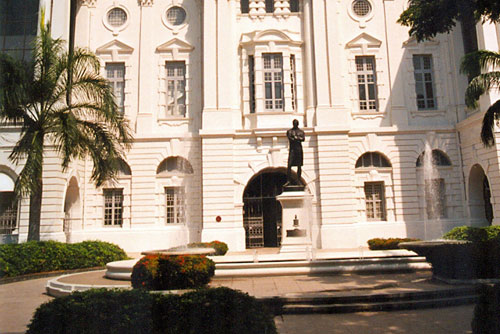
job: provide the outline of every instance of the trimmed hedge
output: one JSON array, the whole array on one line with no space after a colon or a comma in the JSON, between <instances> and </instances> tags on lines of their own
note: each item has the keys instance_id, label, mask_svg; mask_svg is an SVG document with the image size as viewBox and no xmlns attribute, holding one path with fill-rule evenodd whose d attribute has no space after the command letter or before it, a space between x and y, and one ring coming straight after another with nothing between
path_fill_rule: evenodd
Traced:
<instances>
[{"instance_id":1,"label":"trimmed hedge","mask_svg":"<svg viewBox=\"0 0 500 334\"><path fill-rule=\"evenodd\" d=\"M494 240L500 238L500 226L477 227L463 226L459 226L461 227L456 227L451 230L443 235L443 239L456 240L463 240L475 242L486 242Z\"/></svg>"},{"instance_id":2,"label":"trimmed hedge","mask_svg":"<svg viewBox=\"0 0 500 334\"><path fill-rule=\"evenodd\" d=\"M176 289L199 288L209 283L215 272L215 263L205 256L201 255L149 255L142 258L134 265L132 273L132 286L135 288L141 288L149 290L167 290Z\"/></svg>"},{"instance_id":3,"label":"trimmed hedge","mask_svg":"<svg viewBox=\"0 0 500 334\"><path fill-rule=\"evenodd\" d=\"M209 334L267 334L276 333L276 329L271 315L265 306L254 298L245 293L222 287L213 289L203 289L186 293L180 296L162 295L157 298L153 310L153 321L155 328L155 333L174 334L186 333Z\"/></svg>"},{"instance_id":4,"label":"trimmed hedge","mask_svg":"<svg viewBox=\"0 0 500 334\"><path fill-rule=\"evenodd\" d=\"M474 309L474 316L471 324L472 332L475 334L496 334L500 333L500 285L496 285L494 286L482 286L480 298Z\"/></svg>"},{"instance_id":5,"label":"trimmed hedge","mask_svg":"<svg viewBox=\"0 0 500 334\"><path fill-rule=\"evenodd\" d=\"M210 247L215 249L215 254L209 254L218 256L227 254L228 248L228 247L226 243L219 241L215 240L215 241L208 242L192 243L188 244L188 248L205 247Z\"/></svg>"},{"instance_id":6,"label":"trimmed hedge","mask_svg":"<svg viewBox=\"0 0 500 334\"><path fill-rule=\"evenodd\" d=\"M470 262L474 264L474 272L472 276L474 278L500 278L500 226L477 227L461 226L451 230L443 236L444 239L472 241L472 245L467 255L470 257Z\"/></svg>"},{"instance_id":7,"label":"trimmed hedge","mask_svg":"<svg viewBox=\"0 0 500 334\"><path fill-rule=\"evenodd\" d=\"M387 239L381 238L375 238L367 241L370 250L386 250L399 249L398 245L402 242L420 241L420 239L404 238L391 238Z\"/></svg>"},{"instance_id":8,"label":"trimmed hedge","mask_svg":"<svg viewBox=\"0 0 500 334\"><path fill-rule=\"evenodd\" d=\"M40 306L36 311L32 320L28 327L27 334L41 334L49 333L58 334L67 333L78 334L127 333L182 334L186 333L209 334L277 334L272 316L267 310L264 304L247 294L227 288L216 288L199 290L180 295L171 295L151 294L143 290L109 290L101 289L82 292L76 292L68 296L57 298Z\"/></svg>"},{"instance_id":9,"label":"trimmed hedge","mask_svg":"<svg viewBox=\"0 0 500 334\"><path fill-rule=\"evenodd\" d=\"M73 244L69 244L53 241L30 241L25 243L15 244L6 244L0 245L0 277L10 277L33 273L96 267L103 266L107 263L113 261L123 260L128 258L125 252L118 246L107 242L97 241L86 241Z\"/></svg>"},{"instance_id":10,"label":"trimmed hedge","mask_svg":"<svg viewBox=\"0 0 500 334\"><path fill-rule=\"evenodd\" d=\"M148 293L138 290L115 290L97 289L83 292L76 292L70 295L54 299L38 307L28 327L28 334L48 333L57 334L77 333L86 334L100 333L119 334L123 333L138 334L148 334L152 332L152 296Z\"/></svg>"}]
</instances>

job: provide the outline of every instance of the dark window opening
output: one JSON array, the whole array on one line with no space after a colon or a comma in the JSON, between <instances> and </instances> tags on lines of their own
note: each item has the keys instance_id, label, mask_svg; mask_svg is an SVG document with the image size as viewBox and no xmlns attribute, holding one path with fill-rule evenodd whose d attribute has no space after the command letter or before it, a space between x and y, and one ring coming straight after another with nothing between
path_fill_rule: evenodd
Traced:
<instances>
[{"instance_id":1,"label":"dark window opening","mask_svg":"<svg viewBox=\"0 0 500 334\"><path fill-rule=\"evenodd\" d=\"M274 0L265 0L265 7L266 13L274 13Z\"/></svg>"},{"instance_id":2,"label":"dark window opening","mask_svg":"<svg viewBox=\"0 0 500 334\"><path fill-rule=\"evenodd\" d=\"M249 13L249 0L241 0L240 3L241 14L242 13Z\"/></svg>"}]
</instances>

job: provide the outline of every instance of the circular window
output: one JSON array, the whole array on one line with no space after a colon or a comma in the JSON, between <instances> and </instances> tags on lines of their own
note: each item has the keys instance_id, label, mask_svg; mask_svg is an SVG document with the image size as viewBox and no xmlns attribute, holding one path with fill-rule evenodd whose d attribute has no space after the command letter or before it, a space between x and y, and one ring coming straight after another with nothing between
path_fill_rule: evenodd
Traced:
<instances>
[{"instance_id":1,"label":"circular window","mask_svg":"<svg viewBox=\"0 0 500 334\"><path fill-rule=\"evenodd\" d=\"M110 26L114 27L115 28L123 26L126 23L127 19L127 14L123 9L116 7L115 7L108 12L107 16L107 20Z\"/></svg>"},{"instance_id":2,"label":"circular window","mask_svg":"<svg viewBox=\"0 0 500 334\"><path fill-rule=\"evenodd\" d=\"M166 14L166 18L167 22L173 26L178 26L183 24L186 18L186 11L182 8L178 6L174 6L167 10Z\"/></svg>"},{"instance_id":3,"label":"circular window","mask_svg":"<svg viewBox=\"0 0 500 334\"><path fill-rule=\"evenodd\" d=\"M367 0L355 0L352 4L352 9L355 14L360 17L363 17L368 15L371 11L372 10L371 5Z\"/></svg>"}]
</instances>

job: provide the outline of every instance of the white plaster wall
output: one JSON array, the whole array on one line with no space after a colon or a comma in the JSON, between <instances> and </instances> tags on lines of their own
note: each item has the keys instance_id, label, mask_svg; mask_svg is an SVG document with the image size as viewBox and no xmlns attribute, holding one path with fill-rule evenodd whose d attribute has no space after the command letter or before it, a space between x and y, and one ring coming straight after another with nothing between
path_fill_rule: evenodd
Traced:
<instances>
[{"instance_id":1,"label":"white plaster wall","mask_svg":"<svg viewBox=\"0 0 500 334\"><path fill-rule=\"evenodd\" d=\"M97 189L90 181L91 161L77 161L63 174L58 159L51 151L46 156L44 203L42 214L42 238L66 240L63 227L65 191L70 178L77 175L82 208L82 222L71 231L70 240L99 239L116 242L129 251L169 247L192 241L217 239L228 243L231 250L245 250L245 238L242 220L242 197L244 189L251 177L266 168L284 168L288 154L286 132L295 117L305 131L303 176L313 197L313 237L315 246L323 248L349 248L367 245L365 240L375 237L438 237L453 226L469 223L463 177L474 163L480 163L487 172L495 195L492 202L499 203L498 150L486 150L479 145L477 118L466 120L462 96L467 80L457 72L463 52L459 27L449 35L440 35L433 41L419 44L409 38L407 28L395 23L405 5L405 0L371 2L374 12L366 19L356 18L349 12L351 0L323 1L301 1L301 11L285 18L267 14L258 19L240 13L239 1L191 0L148 1L126 0L118 2L85 0L81 2L77 16L76 45L98 52L104 70L104 62L124 62L126 67L125 117L130 120L136 141L125 159L132 171L132 178L117 181L125 190L125 222L123 227L103 227L103 188ZM245 69L246 55L256 50L263 52L294 52L297 63L297 111L284 113L248 115L248 73ZM425 222L421 185L415 163L427 140L450 157L453 166L445 172L449 219L437 222ZM184 60L187 66L187 96L188 110L186 118L167 118L162 115L165 61ZM416 107L412 62L412 54L433 54L438 106L437 111L418 111ZM375 55L380 110L375 113L359 113L354 58ZM373 177L386 183L388 219L382 222L367 222L364 217L362 183ZM165 226L163 208L163 186L186 184L188 215L186 226ZM393 169L378 174L356 173L354 166L358 157L369 151L382 152L390 161ZM156 177L156 167L168 156L182 156L193 165L194 174L183 179L176 176ZM106 12L115 5L126 9L129 21L123 29L109 30L104 23ZM163 23L162 16L169 7L176 4L187 11L187 24L175 29ZM68 24L65 1L54 1L53 32L64 37ZM27 232L27 204L20 208L20 241ZM247 44L241 42L266 31L284 33L292 41L283 41L278 33L269 34L268 41L257 38ZM6 166L10 144L2 141L0 159ZM483 42L492 45L489 29ZM455 126L461 120L458 137ZM256 92L258 99L263 93L261 89ZM17 173L21 166L11 166Z\"/></svg>"}]
</instances>

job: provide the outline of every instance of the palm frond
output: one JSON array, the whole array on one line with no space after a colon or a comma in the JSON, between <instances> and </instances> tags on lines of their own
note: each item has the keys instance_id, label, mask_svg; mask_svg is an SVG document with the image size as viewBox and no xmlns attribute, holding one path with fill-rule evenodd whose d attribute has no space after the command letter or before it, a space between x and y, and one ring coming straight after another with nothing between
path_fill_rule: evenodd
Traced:
<instances>
[{"instance_id":1,"label":"palm frond","mask_svg":"<svg viewBox=\"0 0 500 334\"><path fill-rule=\"evenodd\" d=\"M467 88L465 93L465 97L466 105L471 108L477 107L477 101L480 97L482 95L488 91L493 87L498 87L500 84L500 72L496 71L481 74L472 79Z\"/></svg>"},{"instance_id":2,"label":"palm frond","mask_svg":"<svg viewBox=\"0 0 500 334\"><path fill-rule=\"evenodd\" d=\"M492 51L484 50L479 50L465 55L463 59L461 64L460 71L465 74L473 74L474 69L478 66L482 69L488 70L488 67L500 67L500 53Z\"/></svg>"},{"instance_id":3,"label":"palm frond","mask_svg":"<svg viewBox=\"0 0 500 334\"><path fill-rule=\"evenodd\" d=\"M0 53L0 121L9 122L18 121L26 116L23 106L28 102L28 98L26 95L26 86L30 76L29 65L23 62L14 59L6 54Z\"/></svg>"},{"instance_id":4,"label":"palm frond","mask_svg":"<svg viewBox=\"0 0 500 334\"><path fill-rule=\"evenodd\" d=\"M40 184L39 181L42 176L43 164L43 155L44 135L42 132L30 129L32 131L24 131L21 135L21 137L14 147L9 157L10 160L17 164L18 163L24 162L24 166L19 175L16 181L15 192L18 196L24 196L29 195L37 191Z\"/></svg>"},{"instance_id":5,"label":"palm frond","mask_svg":"<svg viewBox=\"0 0 500 334\"><path fill-rule=\"evenodd\" d=\"M487 147L492 147L495 141L494 130L495 124L499 121L500 117L500 99L488 108L483 119L481 131L481 140L483 144Z\"/></svg>"}]
</instances>

